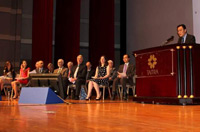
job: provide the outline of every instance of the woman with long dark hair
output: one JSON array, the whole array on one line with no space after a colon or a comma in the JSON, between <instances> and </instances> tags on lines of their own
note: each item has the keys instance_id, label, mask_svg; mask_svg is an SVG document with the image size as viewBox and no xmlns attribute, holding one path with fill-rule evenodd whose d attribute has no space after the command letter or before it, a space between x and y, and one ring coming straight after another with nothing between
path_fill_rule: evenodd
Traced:
<instances>
[{"instance_id":1,"label":"woman with long dark hair","mask_svg":"<svg viewBox=\"0 0 200 132\"><path fill-rule=\"evenodd\" d=\"M6 61L5 66L4 64L3 76L0 77L0 89L2 90L3 89L3 85L6 84L10 84L12 80L13 81L14 80L16 75L13 68L12 63L11 65L10 61Z\"/></svg>"},{"instance_id":2,"label":"woman with long dark hair","mask_svg":"<svg viewBox=\"0 0 200 132\"><path fill-rule=\"evenodd\" d=\"M107 61L105 56L101 56L100 60L99 65L96 69L96 73L95 74L94 79L92 79L89 81L88 88L88 93L86 99L87 100L89 100L91 96L91 93L94 86L94 88L97 94L96 99L96 100L100 100L101 94L100 90L99 89L99 85L103 85L108 84L108 83L110 72L109 65L108 67Z\"/></svg>"},{"instance_id":3,"label":"woman with long dark hair","mask_svg":"<svg viewBox=\"0 0 200 132\"><path fill-rule=\"evenodd\" d=\"M14 91L14 98L13 96L14 99L18 98L19 93L18 95L18 93L19 85L22 84L26 85L28 82L30 68L27 68L27 62L24 60L23 59L20 70L20 74L17 80L12 82L11 84Z\"/></svg>"}]
</instances>

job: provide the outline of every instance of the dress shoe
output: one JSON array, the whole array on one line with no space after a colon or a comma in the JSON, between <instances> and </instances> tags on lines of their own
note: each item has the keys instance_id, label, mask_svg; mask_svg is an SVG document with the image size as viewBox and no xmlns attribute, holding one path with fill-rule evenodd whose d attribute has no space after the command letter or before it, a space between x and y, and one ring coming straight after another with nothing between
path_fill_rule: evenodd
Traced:
<instances>
[{"instance_id":1,"label":"dress shoe","mask_svg":"<svg viewBox=\"0 0 200 132\"><path fill-rule=\"evenodd\" d=\"M101 91L100 94L98 98L95 99L98 101L101 99Z\"/></svg>"},{"instance_id":2,"label":"dress shoe","mask_svg":"<svg viewBox=\"0 0 200 132\"><path fill-rule=\"evenodd\" d=\"M88 101L92 98L90 97L86 97L86 99L84 100Z\"/></svg>"},{"instance_id":3,"label":"dress shoe","mask_svg":"<svg viewBox=\"0 0 200 132\"><path fill-rule=\"evenodd\" d=\"M123 100L127 100L128 98L127 97L127 93L125 91L123 98Z\"/></svg>"},{"instance_id":4,"label":"dress shoe","mask_svg":"<svg viewBox=\"0 0 200 132\"><path fill-rule=\"evenodd\" d=\"M115 100L115 94L117 93L113 92L112 95L111 100Z\"/></svg>"},{"instance_id":5,"label":"dress shoe","mask_svg":"<svg viewBox=\"0 0 200 132\"><path fill-rule=\"evenodd\" d=\"M17 99L19 97L13 97L13 99Z\"/></svg>"},{"instance_id":6,"label":"dress shoe","mask_svg":"<svg viewBox=\"0 0 200 132\"><path fill-rule=\"evenodd\" d=\"M123 97L123 100L128 100L127 97Z\"/></svg>"},{"instance_id":7,"label":"dress shoe","mask_svg":"<svg viewBox=\"0 0 200 132\"><path fill-rule=\"evenodd\" d=\"M74 96L76 97L73 99L78 100L79 100L79 97L78 96Z\"/></svg>"},{"instance_id":8,"label":"dress shoe","mask_svg":"<svg viewBox=\"0 0 200 132\"><path fill-rule=\"evenodd\" d=\"M96 101L98 101L102 98L96 98Z\"/></svg>"}]
</instances>

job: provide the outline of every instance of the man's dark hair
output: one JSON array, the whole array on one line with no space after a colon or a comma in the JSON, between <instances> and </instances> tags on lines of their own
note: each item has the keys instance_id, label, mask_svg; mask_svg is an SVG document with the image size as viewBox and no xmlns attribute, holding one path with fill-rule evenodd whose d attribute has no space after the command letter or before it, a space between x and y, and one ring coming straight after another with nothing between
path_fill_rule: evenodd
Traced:
<instances>
[{"instance_id":1,"label":"man's dark hair","mask_svg":"<svg viewBox=\"0 0 200 132\"><path fill-rule=\"evenodd\" d=\"M124 54L124 56L127 55L129 59L130 57L128 54Z\"/></svg>"},{"instance_id":2,"label":"man's dark hair","mask_svg":"<svg viewBox=\"0 0 200 132\"><path fill-rule=\"evenodd\" d=\"M182 27L184 28L182 29L186 29L186 28L185 24L181 24L177 26L177 28Z\"/></svg>"}]
</instances>

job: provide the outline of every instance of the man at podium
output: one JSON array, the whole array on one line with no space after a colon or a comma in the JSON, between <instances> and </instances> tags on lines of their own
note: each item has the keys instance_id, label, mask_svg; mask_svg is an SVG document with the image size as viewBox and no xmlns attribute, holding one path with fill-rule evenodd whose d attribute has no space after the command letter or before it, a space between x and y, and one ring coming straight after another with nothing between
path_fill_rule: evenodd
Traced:
<instances>
[{"instance_id":1,"label":"man at podium","mask_svg":"<svg viewBox=\"0 0 200 132\"><path fill-rule=\"evenodd\" d=\"M185 25L183 24L181 24L177 26L177 33L179 37L178 41L179 45L180 43L182 44L186 43L184 44L195 44L196 42L195 37L194 36L187 33L187 30Z\"/></svg>"}]
</instances>

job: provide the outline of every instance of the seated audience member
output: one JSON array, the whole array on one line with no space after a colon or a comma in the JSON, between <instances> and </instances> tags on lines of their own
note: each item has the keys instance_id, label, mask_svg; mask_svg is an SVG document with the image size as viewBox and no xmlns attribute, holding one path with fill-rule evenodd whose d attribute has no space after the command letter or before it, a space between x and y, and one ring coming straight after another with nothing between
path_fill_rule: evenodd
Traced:
<instances>
[{"instance_id":1,"label":"seated audience member","mask_svg":"<svg viewBox=\"0 0 200 132\"><path fill-rule=\"evenodd\" d=\"M123 57L124 64L123 64L119 66L117 78L115 78L113 82L112 93L113 94L112 99L113 100L115 99L116 89L118 88L118 84L121 84L123 89L123 96L124 94L123 99L126 100L127 100L127 90L126 85L127 83L132 84L133 84L133 80L134 72L135 68L133 64L129 63L130 59L130 56L127 54L126 53Z\"/></svg>"},{"instance_id":2,"label":"seated audience member","mask_svg":"<svg viewBox=\"0 0 200 132\"><path fill-rule=\"evenodd\" d=\"M18 98L19 92L18 94L19 84L24 84L25 86L28 82L30 68L27 68L27 62L24 60L23 60L21 65L19 78L17 78L17 80L12 82L11 84L14 91L14 98L13 96L14 99Z\"/></svg>"},{"instance_id":3,"label":"seated audience member","mask_svg":"<svg viewBox=\"0 0 200 132\"><path fill-rule=\"evenodd\" d=\"M54 73L58 73L62 75L62 77L67 77L67 68L64 67L64 60L63 59L59 59L57 62L57 64L58 68L54 70Z\"/></svg>"},{"instance_id":4,"label":"seated audience member","mask_svg":"<svg viewBox=\"0 0 200 132\"><path fill-rule=\"evenodd\" d=\"M51 63L50 63L47 65L48 73L54 73L54 65Z\"/></svg>"},{"instance_id":5,"label":"seated audience member","mask_svg":"<svg viewBox=\"0 0 200 132\"><path fill-rule=\"evenodd\" d=\"M8 61L7 60L4 66L3 74L4 75L0 77L0 90L2 91L4 83L5 84L9 84L14 80L16 75L13 68L12 64Z\"/></svg>"},{"instance_id":6,"label":"seated audience member","mask_svg":"<svg viewBox=\"0 0 200 132\"><path fill-rule=\"evenodd\" d=\"M48 70L44 68L43 69L44 63L41 59L38 63L38 68L36 69L36 73L48 73Z\"/></svg>"},{"instance_id":7,"label":"seated audience member","mask_svg":"<svg viewBox=\"0 0 200 132\"><path fill-rule=\"evenodd\" d=\"M110 86L113 84L113 80L117 77L117 72L115 67L113 67L113 61L112 60L108 60L108 65L110 69L109 83L109 87Z\"/></svg>"},{"instance_id":8,"label":"seated audience member","mask_svg":"<svg viewBox=\"0 0 200 132\"><path fill-rule=\"evenodd\" d=\"M67 77L69 80L71 72L73 66L73 62L69 61L67 64L67 69L68 67L67 72Z\"/></svg>"},{"instance_id":9,"label":"seated audience member","mask_svg":"<svg viewBox=\"0 0 200 132\"><path fill-rule=\"evenodd\" d=\"M67 74L66 87L67 89L67 86L72 84L69 80L71 72L72 72L73 64L73 62L69 61L67 64ZM73 96L72 95L72 97L73 97Z\"/></svg>"},{"instance_id":10,"label":"seated audience member","mask_svg":"<svg viewBox=\"0 0 200 132\"><path fill-rule=\"evenodd\" d=\"M35 69L29 72L29 74L36 73L36 70L39 69L39 62L38 60L35 64Z\"/></svg>"},{"instance_id":11,"label":"seated audience member","mask_svg":"<svg viewBox=\"0 0 200 132\"><path fill-rule=\"evenodd\" d=\"M54 74L55 73L61 74L63 83L63 89L64 95L66 98L66 94L67 82L67 68L64 67L64 60L63 59L59 59L57 62L57 64L58 68L54 70Z\"/></svg>"},{"instance_id":12,"label":"seated audience member","mask_svg":"<svg viewBox=\"0 0 200 132\"><path fill-rule=\"evenodd\" d=\"M84 85L86 81L86 70L87 70L85 65L83 63L83 57L82 55L78 55L77 58L77 65L73 66L72 70L71 71L69 81L74 84L76 85L76 87L75 100L78 100L79 98L80 91L81 89L81 85Z\"/></svg>"},{"instance_id":13,"label":"seated audience member","mask_svg":"<svg viewBox=\"0 0 200 132\"><path fill-rule=\"evenodd\" d=\"M96 92L96 96L97 94L96 100L100 100L101 94L99 87L99 85L104 85L108 84L108 79L110 75L110 70L108 64L107 66L107 61L105 56L101 56L100 60L99 65L96 69L96 73L95 74L94 79L92 79L89 81L88 88L88 93L86 99L87 100L89 100L91 96L91 93L94 86L94 88Z\"/></svg>"},{"instance_id":14,"label":"seated audience member","mask_svg":"<svg viewBox=\"0 0 200 132\"><path fill-rule=\"evenodd\" d=\"M86 64L87 69L86 80L86 84L90 82L88 81L93 78L91 77L95 75L95 71L96 70L92 69L92 66L90 62L88 61Z\"/></svg>"}]
</instances>

